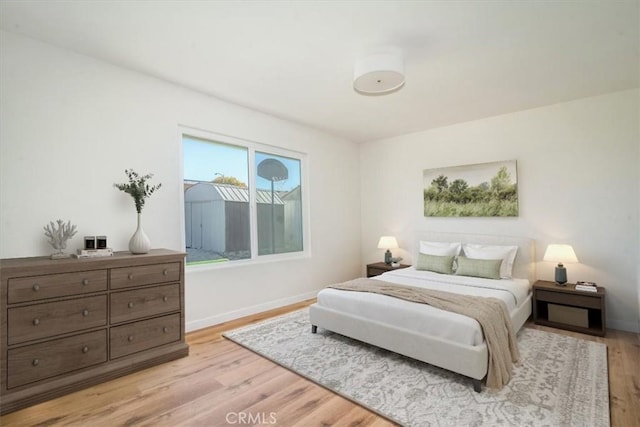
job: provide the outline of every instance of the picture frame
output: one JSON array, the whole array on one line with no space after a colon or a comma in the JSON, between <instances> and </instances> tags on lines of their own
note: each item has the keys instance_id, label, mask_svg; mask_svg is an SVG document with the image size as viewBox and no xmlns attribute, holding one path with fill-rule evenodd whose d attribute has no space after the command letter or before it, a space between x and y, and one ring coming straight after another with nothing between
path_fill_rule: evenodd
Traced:
<instances>
[{"instance_id":1,"label":"picture frame","mask_svg":"<svg viewBox=\"0 0 640 427\"><path fill-rule=\"evenodd\" d=\"M517 217L519 213L518 208L517 173L517 164L516 160L502 161L456 166L423 170L423 183L424 217Z\"/></svg>"}]
</instances>

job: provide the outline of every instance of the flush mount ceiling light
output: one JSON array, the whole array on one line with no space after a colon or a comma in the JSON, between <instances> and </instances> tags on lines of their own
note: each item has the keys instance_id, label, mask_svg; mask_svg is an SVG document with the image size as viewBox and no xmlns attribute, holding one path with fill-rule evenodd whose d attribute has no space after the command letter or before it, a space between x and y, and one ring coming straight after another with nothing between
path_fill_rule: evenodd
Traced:
<instances>
[{"instance_id":1,"label":"flush mount ceiling light","mask_svg":"<svg viewBox=\"0 0 640 427\"><path fill-rule=\"evenodd\" d=\"M353 86L355 91L363 95L385 95L396 91L403 87L405 82L403 58L400 53L391 52L373 54L358 60L355 65Z\"/></svg>"}]
</instances>

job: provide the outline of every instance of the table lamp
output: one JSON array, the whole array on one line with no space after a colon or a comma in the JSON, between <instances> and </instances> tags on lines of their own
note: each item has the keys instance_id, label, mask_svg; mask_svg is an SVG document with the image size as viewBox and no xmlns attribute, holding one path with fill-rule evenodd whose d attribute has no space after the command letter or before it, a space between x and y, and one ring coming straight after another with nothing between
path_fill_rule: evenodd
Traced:
<instances>
[{"instance_id":1,"label":"table lamp","mask_svg":"<svg viewBox=\"0 0 640 427\"><path fill-rule=\"evenodd\" d=\"M378 243L378 249L386 249L384 261L387 264L391 264L392 253L391 253L390 249L394 249L399 247L396 238L393 236L382 236Z\"/></svg>"},{"instance_id":2,"label":"table lamp","mask_svg":"<svg viewBox=\"0 0 640 427\"><path fill-rule=\"evenodd\" d=\"M563 263L577 263L578 261L577 257L571 245L563 244L549 244L543 258L544 261L549 261L558 262L558 263L555 269L555 283L561 286L565 286L567 281L567 273Z\"/></svg>"}]
</instances>

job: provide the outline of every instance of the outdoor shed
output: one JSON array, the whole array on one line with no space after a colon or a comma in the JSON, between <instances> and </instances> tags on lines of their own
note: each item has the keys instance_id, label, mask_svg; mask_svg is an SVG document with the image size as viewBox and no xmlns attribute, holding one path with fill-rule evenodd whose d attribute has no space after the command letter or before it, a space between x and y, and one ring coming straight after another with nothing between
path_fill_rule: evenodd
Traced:
<instances>
[{"instance_id":1,"label":"outdoor shed","mask_svg":"<svg viewBox=\"0 0 640 427\"><path fill-rule=\"evenodd\" d=\"M244 251L250 251L250 222L249 189L226 184L208 183L198 183L186 189L184 194L185 204L185 226L186 248L199 249L222 253ZM276 192L273 196L273 210L275 217L272 222L272 203L271 192L267 190L256 190L258 230L259 253L270 253L272 245L272 228L276 247L282 246L284 239L284 203Z\"/></svg>"}]
</instances>

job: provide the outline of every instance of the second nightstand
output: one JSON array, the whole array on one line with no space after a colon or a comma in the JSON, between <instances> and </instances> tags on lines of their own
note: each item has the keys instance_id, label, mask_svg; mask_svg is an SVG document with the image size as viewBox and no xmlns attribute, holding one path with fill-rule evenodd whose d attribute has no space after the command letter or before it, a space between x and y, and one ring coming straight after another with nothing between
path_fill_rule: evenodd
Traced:
<instances>
[{"instance_id":1,"label":"second nightstand","mask_svg":"<svg viewBox=\"0 0 640 427\"><path fill-rule=\"evenodd\" d=\"M383 262L379 262L375 263L367 264L367 277L372 277L377 276L385 272L409 267L411 265L401 264L397 267L393 267L390 265Z\"/></svg>"},{"instance_id":2,"label":"second nightstand","mask_svg":"<svg viewBox=\"0 0 640 427\"><path fill-rule=\"evenodd\" d=\"M535 323L593 335L604 336L606 332L605 309L605 289L597 286L597 292L577 291L574 284L568 284L564 286L558 286L554 282L544 281L537 281L533 286L533 317Z\"/></svg>"}]
</instances>

